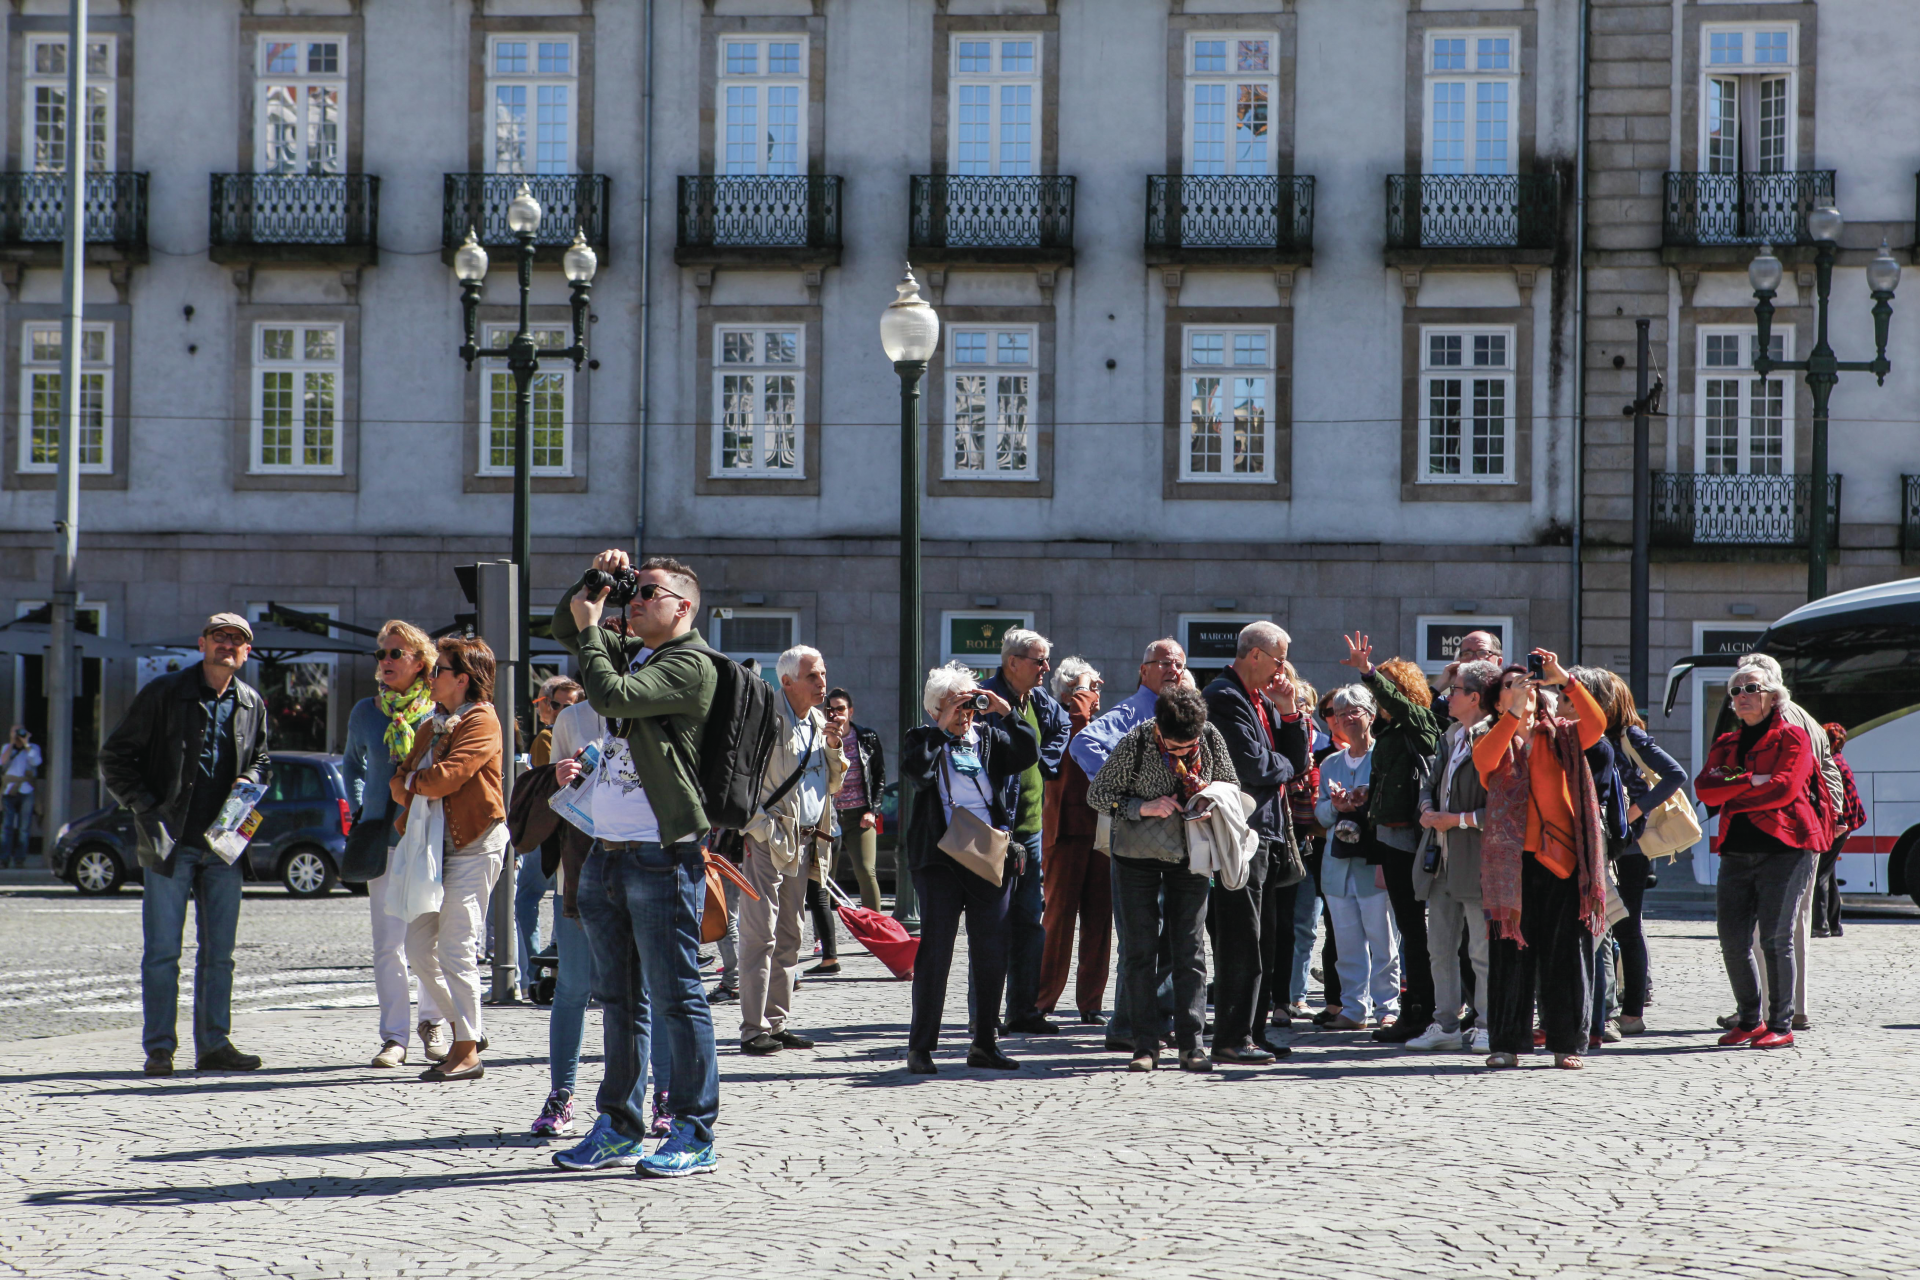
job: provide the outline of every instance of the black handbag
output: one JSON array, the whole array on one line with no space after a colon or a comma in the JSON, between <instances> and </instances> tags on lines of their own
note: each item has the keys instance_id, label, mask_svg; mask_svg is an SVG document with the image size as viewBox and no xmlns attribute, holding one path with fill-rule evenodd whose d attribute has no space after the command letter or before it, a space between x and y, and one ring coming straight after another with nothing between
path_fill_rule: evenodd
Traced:
<instances>
[{"instance_id":1,"label":"black handbag","mask_svg":"<svg viewBox=\"0 0 1920 1280\"><path fill-rule=\"evenodd\" d=\"M1268 841L1269 863L1266 883L1268 887L1278 889L1296 885L1305 880L1308 874L1305 863L1288 819L1283 816L1283 838Z\"/></svg>"},{"instance_id":2,"label":"black handbag","mask_svg":"<svg viewBox=\"0 0 1920 1280\"><path fill-rule=\"evenodd\" d=\"M363 817L356 821L348 834L339 872L340 880L352 883L365 883L386 874L392 826L393 801L389 793L378 817Z\"/></svg>"}]
</instances>

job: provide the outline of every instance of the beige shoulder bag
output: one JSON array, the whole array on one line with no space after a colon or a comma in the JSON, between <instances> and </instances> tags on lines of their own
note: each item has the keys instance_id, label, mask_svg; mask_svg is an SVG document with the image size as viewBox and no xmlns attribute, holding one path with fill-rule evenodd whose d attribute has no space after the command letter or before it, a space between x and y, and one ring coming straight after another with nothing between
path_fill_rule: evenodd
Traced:
<instances>
[{"instance_id":1,"label":"beige shoulder bag","mask_svg":"<svg viewBox=\"0 0 1920 1280\"><path fill-rule=\"evenodd\" d=\"M962 867L996 886L1001 885L1010 837L1008 832L995 828L972 812L956 803L952 807L947 827L936 846ZM942 764L948 773L950 798L955 784L954 775L943 751Z\"/></svg>"},{"instance_id":2,"label":"beige shoulder bag","mask_svg":"<svg viewBox=\"0 0 1920 1280\"><path fill-rule=\"evenodd\" d=\"M1638 843L1640 852L1651 859L1672 858L1684 850L1694 847L1702 838L1703 832L1695 810L1687 795L1685 784L1657 808L1645 815L1645 827ZM1657 784L1660 776L1645 763L1624 735L1620 740L1630 760L1650 787Z\"/></svg>"}]
</instances>

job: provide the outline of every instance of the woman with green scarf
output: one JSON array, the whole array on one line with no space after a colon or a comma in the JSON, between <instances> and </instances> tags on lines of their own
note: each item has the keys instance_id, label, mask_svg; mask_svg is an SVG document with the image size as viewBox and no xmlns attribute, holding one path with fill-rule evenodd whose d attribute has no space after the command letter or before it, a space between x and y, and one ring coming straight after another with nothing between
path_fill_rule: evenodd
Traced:
<instances>
[{"instance_id":1,"label":"woman with green scarf","mask_svg":"<svg viewBox=\"0 0 1920 1280\"><path fill-rule=\"evenodd\" d=\"M394 620L383 625L375 649L379 693L358 702L350 714L342 768L350 804L358 821L387 821L389 847L398 841L391 826L389 782L397 764L405 759L413 746L416 729L435 711L427 676L436 661L434 643L423 631L406 621ZM413 1029L410 1016L410 972L404 949L407 924L386 910L387 877L384 873L366 883L371 912L375 981L380 1010L381 1049L370 1062L373 1067L396 1068L404 1064ZM429 1061L443 1060L450 1044L442 1013L424 983L420 990L418 1031Z\"/></svg>"}]
</instances>

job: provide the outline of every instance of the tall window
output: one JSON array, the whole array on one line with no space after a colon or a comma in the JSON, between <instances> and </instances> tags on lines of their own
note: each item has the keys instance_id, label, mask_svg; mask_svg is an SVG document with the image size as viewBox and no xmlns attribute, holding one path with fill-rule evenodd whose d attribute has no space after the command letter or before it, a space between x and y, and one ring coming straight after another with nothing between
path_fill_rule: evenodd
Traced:
<instances>
[{"instance_id":1,"label":"tall window","mask_svg":"<svg viewBox=\"0 0 1920 1280\"><path fill-rule=\"evenodd\" d=\"M347 50L345 36L332 34L321 36L262 36L258 46L256 131L260 148L258 171L265 174L342 174L345 170L345 135Z\"/></svg>"},{"instance_id":2,"label":"tall window","mask_svg":"<svg viewBox=\"0 0 1920 1280\"><path fill-rule=\"evenodd\" d=\"M67 42L63 37L35 38L28 40L23 150L32 171L65 171L71 142L67 79ZM112 37L90 37L87 42L86 168L97 171L111 169L114 152L114 43Z\"/></svg>"},{"instance_id":3,"label":"tall window","mask_svg":"<svg viewBox=\"0 0 1920 1280\"><path fill-rule=\"evenodd\" d=\"M1271 481L1272 391L1274 372L1274 331L1270 328L1224 328L1189 326L1182 332L1186 386L1190 408L1181 479L1199 481Z\"/></svg>"},{"instance_id":4,"label":"tall window","mask_svg":"<svg viewBox=\"0 0 1920 1280\"><path fill-rule=\"evenodd\" d=\"M1502 482L1512 480L1515 391L1515 332L1510 329L1422 329L1421 442L1421 483Z\"/></svg>"},{"instance_id":5,"label":"tall window","mask_svg":"<svg viewBox=\"0 0 1920 1280\"><path fill-rule=\"evenodd\" d=\"M531 475L570 476L572 362L556 356L545 359L532 380L530 426ZM515 447L515 382L504 360L486 360L482 375L482 446L478 468L481 475L513 474ZM544 351L565 349L572 340L564 327L534 327L531 332L536 347ZM488 326L487 346L505 349L517 331L513 326Z\"/></svg>"},{"instance_id":6,"label":"tall window","mask_svg":"<svg viewBox=\"0 0 1920 1280\"><path fill-rule=\"evenodd\" d=\"M947 331L949 431L946 453L948 478L1029 479L1035 476L1035 451L1031 415L1034 387L1036 333L1032 328L956 327Z\"/></svg>"},{"instance_id":7,"label":"tall window","mask_svg":"<svg viewBox=\"0 0 1920 1280\"><path fill-rule=\"evenodd\" d=\"M1427 124L1426 172L1438 175L1504 175L1516 173L1513 120L1518 91L1518 33L1511 31L1436 32L1427 39Z\"/></svg>"},{"instance_id":8,"label":"tall window","mask_svg":"<svg viewBox=\"0 0 1920 1280\"><path fill-rule=\"evenodd\" d=\"M1797 26L1776 27L1703 28L1702 158L1705 171L1718 174L1785 172L1793 167L1793 85L1797 54Z\"/></svg>"},{"instance_id":9,"label":"tall window","mask_svg":"<svg viewBox=\"0 0 1920 1280\"><path fill-rule=\"evenodd\" d=\"M1187 101L1190 114L1187 135L1187 172L1196 175L1269 175L1275 170L1271 112L1275 95L1276 39L1272 34L1217 34L1211 32L1189 38L1187 50Z\"/></svg>"},{"instance_id":10,"label":"tall window","mask_svg":"<svg viewBox=\"0 0 1920 1280\"><path fill-rule=\"evenodd\" d=\"M1778 374L1761 380L1751 368L1757 352L1757 334L1750 330L1702 330L1696 390L1696 440L1700 471L1709 474L1785 475L1791 470L1793 407L1790 380ZM1776 329L1771 332L1771 356L1782 360L1791 358L1792 332Z\"/></svg>"},{"instance_id":11,"label":"tall window","mask_svg":"<svg viewBox=\"0 0 1920 1280\"><path fill-rule=\"evenodd\" d=\"M1039 37L1027 33L1010 39L982 36L955 35L950 83L952 119L952 170L955 174L1027 176L1039 172L1038 134L1041 105Z\"/></svg>"},{"instance_id":12,"label":"tall window","mask_svg":"<svg viewBox=\"0 0 1920 1280\"><path fill-rule=\"evenodd\" d=\"M252 470L257 473L340 473L338 407L342 365L342 334L339 326L269 322L255 326L253 380Z\"/></svg>"},{"instance_id":13,"label":"tall window","mask_svg":"<svg viewBox=\"0 0 1920 1280\"><path fill-rule=\"evenodd\" d=\"M803 335L798 327L766 328L721 327L715 331L715 403L718 419L715 443L714 475L723 477L740 476L799 477L801 470L800 436L803 429Z\"/></svg>"},{"instance_id":14,"label":"tall window","mask_svg":"<svg viewBox=\"0 0 1920 1280\"><path fill-rule=\"evenodd\" d=\"M725 175L799 176L805 173L806 115L806 41L798 36L761 39L720 39L719 126L723 131L721 165Z\"/></svg>"},{"instance_id":15,"label":"tall window","mask_svg":"<svg viewBox=\"0 0 1920 1280\"><path fill-rule=\"evenodd\" d=\"M490 172L501 174L569 174L574 169L575 51L572 39L512 35L489 38L487 99L492 121Z\"/></svg>"},{"instance_id":16,"label":"tall window","mask_svg":"<svg viewBox=\"0 0 1920 1280\"><path fill-rule=\"evenodd\" d=\"M20 418L26 429L22 431L18 467L21 472L54 472L58 466L62 406L63 360L62 326L56 323L30 323L22 329L21 394ZM112 379L112 332L107 325L86 325L82 331L82 371L79 392L80 422L76 461L80 472L109 473L112 469L112 447L109 409Z\"/></svg>"}]
</instances>

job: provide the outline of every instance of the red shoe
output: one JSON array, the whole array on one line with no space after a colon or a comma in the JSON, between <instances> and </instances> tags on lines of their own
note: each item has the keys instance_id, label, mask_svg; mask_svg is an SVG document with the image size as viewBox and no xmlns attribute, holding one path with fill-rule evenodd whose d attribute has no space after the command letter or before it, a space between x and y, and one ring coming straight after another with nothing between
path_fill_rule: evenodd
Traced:
<instances>
[{"instance_id":1,"label":"red shoe","mask_svg":"<svg viewBox=\"0 0 1920 1280\"><path fill-rule=\"evenodd\" d=\"M1768 1049L1787 1047L1791 1047L1795 1044L1791 1030L1784 1032L1765 1031L1753 1039L1752 1043L1755 1048Z\"/></svg>"},{"instance_id":2,"label":"red shoe","mask_svg":"<svg viewBox=\"0 0 1920 1280\"><path fill-rule=\"evenodd\" d=\"M1724 1033L1717 1042L1722 1047L1738 1047L1756 1041L1768 1033L1764 1023L1750 1029L1743 1029L1737 1026Z\"/></svg>"}]
</instances>

